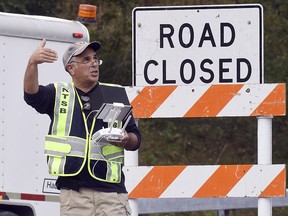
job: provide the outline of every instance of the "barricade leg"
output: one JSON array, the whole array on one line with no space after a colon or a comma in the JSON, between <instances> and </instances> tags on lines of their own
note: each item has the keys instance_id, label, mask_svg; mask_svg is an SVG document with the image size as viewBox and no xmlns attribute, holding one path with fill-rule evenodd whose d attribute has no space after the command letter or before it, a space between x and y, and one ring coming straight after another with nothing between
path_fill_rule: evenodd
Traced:
<instances>
[{"instance_id":1,"label":"barricade leg","mask_svg":"<svg viewBox=\"0 0 288 216\"><path fill-rule=\"evenodd\" d=\"M125 166L138 166L138 150L136 151L124 151L125 154L124 161ZM137 199L129 199L129 204L132 210L132 216L138 216L138 204Z\"/></svg>"},{"instance_id":2,"label":"barricade leg","mask_svg":"<svg viewBox=\"0 0 288 216\"><path fill-rule=\"evenodd\" d=\"M272 117L257 117L257 128L258 126L257 133L258 157L258 164L261 164L268 165L272 164L272 118L274 117L270 116ZM258 201L258 216L271 216L272 214L272 203L271 198L259 198Z\"/></svg>"}]
</instances>

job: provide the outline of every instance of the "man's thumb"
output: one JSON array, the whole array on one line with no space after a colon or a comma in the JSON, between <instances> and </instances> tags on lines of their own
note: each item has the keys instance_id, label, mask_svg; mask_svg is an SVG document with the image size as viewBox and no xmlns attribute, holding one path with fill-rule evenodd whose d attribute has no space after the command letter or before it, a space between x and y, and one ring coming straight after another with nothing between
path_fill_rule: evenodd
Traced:
<instances>
[{"instance_id":1,"label":"man's thumb","mask_svg":"<svg viewBox=\"0 0 288 216\"><path fill-rule=\"evenodd\" d=\"M40 44L40 47L45 47L46 43L46 39L43 39Z\"/></svg>"}]
</instances>

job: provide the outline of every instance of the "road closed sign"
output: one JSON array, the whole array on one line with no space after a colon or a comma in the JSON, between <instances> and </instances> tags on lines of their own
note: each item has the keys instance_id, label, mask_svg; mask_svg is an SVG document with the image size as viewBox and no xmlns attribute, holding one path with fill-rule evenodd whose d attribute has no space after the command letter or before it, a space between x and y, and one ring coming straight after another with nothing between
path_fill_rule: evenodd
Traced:
<instances>
[{"instance_id":1,"label":"road closed sign","mask_svg":"<svg viewBox=\"0 0 288 216\"><path fill-rule=\"evenodd\" d=\"M227 5L193 6L161 7L138 7L133 10L133 86L160 85L194 85L217 84L228 84L233 83L250 84L254 83L258 84L264 82L263 61L263 10L260 4L250 4L246 5Z\"/></svg>"}]
</instances>

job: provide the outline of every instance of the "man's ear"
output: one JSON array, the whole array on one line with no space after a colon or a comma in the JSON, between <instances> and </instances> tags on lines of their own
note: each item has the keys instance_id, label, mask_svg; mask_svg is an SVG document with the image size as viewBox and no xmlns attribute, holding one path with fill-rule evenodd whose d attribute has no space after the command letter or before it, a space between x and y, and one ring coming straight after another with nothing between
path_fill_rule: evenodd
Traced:
<instances>
[{"instance_id":1,"label":"man's ear","mask_svg":"<svg viewBox=\"0 0 288 216\"><path fill-rule=\"evenodd\" d=\"M66 68L68 72L71 76L74 74L73 65L72 64L68 64L66 67Z\"/></svg>"}]
</instances>

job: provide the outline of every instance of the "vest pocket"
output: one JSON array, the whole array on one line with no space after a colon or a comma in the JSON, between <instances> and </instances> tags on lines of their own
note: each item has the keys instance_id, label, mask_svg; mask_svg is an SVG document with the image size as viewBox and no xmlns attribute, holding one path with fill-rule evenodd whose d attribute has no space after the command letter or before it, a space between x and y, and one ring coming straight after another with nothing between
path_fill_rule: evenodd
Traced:
<instances>
[{"instance_id":1,"label":"vest pocket","mask_svg":"<svg viewBox=\"0 0 288 216\"><path fill-rule=\"evenodd\" d=\"M100 181L108 182L113 183L120 183L121 181L121 175L122 167L122 163L117 162L113 161L108 161L100 160L94 161L96 160L90 160L90 164L89 169L90 175L94 178Z\"/></svg>"},{"instance_id":2,"label":"vest pocket","mask_svg":"<svg viewBox=\"0 0 288 216\"><path fill-rule=\"evenodd\" d=\"M110 182L115 183L119 183L121 180L121 163L119 163L112 161L108 161L107 164L107 169L106 180L108 180Z\"/></svg>"}]
</instances>

